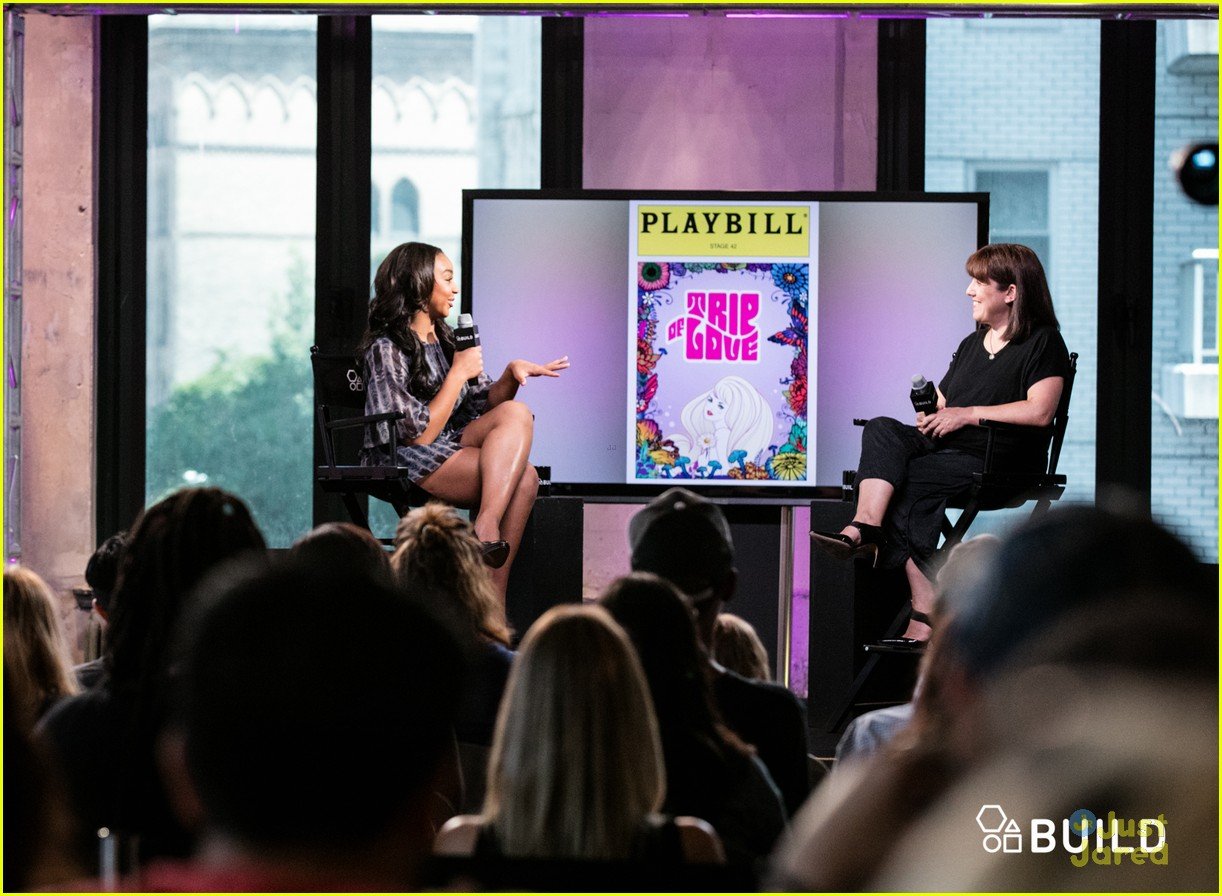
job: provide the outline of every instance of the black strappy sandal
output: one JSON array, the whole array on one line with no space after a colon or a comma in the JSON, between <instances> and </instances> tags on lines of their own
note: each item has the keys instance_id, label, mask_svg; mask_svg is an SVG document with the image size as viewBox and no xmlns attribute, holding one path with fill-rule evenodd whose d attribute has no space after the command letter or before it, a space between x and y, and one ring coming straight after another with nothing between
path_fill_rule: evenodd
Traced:
<instances>
[{"instance_id":1,"label":"black strappy sandal","mask_svg":"<svg viewBox=\"0 0 1222 896\"><path fill-rule=\"evenodd\" d=\"M887 542L881 527L854 521L849 524L858 529L861 535L860 542L855 542L848 536L842 533L832 533L812 530L809 535L819 547L832 556L841 559L854 559L870 557L872 567L877 565L880 548Z\"/></svg>"},{"instance_id":2,"label":"black strappy sandal","mask_svg":"<svg viewBox=\"0 0 1222 896\"><path fill-rule=\"evenodd\" d=\"M906 637L888 639L881 639L877 644L886 649L894 651L902 651L921 652L928 645L928 640L910 638ZM926 613L912 609L909 614L909 619L932 627L932 622Z\"/></svg>"}]
</instances>

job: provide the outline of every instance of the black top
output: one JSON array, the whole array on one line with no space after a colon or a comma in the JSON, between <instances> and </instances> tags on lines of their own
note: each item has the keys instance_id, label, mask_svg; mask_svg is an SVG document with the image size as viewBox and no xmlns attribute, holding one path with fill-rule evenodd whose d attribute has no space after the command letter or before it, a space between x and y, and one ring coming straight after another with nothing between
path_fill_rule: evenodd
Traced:
<instances>
[{"instance_id":1,"label":"black top","mask_svg":"<svg viewBox=\"0 0 1222 896\"><path fill-rule=\"evenodd\" d=\"M742 740L753 745L781 793L789 815L793 816L809 794L808 747L808 734L804 707L794 694L782 686L774 683L747 679L729 670L722 670L712 681L714 698L723 720Z\"/></svg>"},{"instance_id":2,"label":"black top","mask_svg":"<svg viewBox=\"0 0 1222 896\"><path fill-rule=\"evenodd\" d=\"M1023 400L1032 385L1049 377L1067 377L1069 372L1069 354L1061 335L1054 326L1038 327L1025 341L1006 344L992 359L984 344L987 329L979 328L961 342L939 387L949 407L992 406ZM999 442L997 447L1017 465L1038 467L1040 458L1046 455L1049 433L1041 432ZM938 440L938 448L950 448L980 456L984 456L988 432L977 426L968 426Z\"/></svg>"}]
</instances>

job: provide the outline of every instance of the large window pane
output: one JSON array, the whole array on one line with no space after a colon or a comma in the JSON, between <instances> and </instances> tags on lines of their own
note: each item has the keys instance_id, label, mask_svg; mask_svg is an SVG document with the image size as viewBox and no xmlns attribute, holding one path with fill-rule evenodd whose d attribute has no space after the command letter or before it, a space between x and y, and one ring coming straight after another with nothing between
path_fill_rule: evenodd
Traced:
<instances>
[{"instance_id":1,"label":"large window pane","mask_svg":"<svg viewBox=\"0 0 1222 896\"><path fill-rule=\"evenodd\" d=\"M539 18L531 16L386 15L373 17L372 151L372 190L378 215L372 222L371 282L373 271L389 249L404 241L417 240L437 245L458 264L461 244L461 190L471 188L533 188L539 185L541 31ZM370 501L370 519L376 533L388 536L395 524L393 509L381 501Z\"/></svg>"},{"instance_id":2,"label":"large window pane","mask_svg":"<svg viewBox=\"0 0 1222 896\"><path fill-rule=\"evenodd\" d=\"M313 336L314 207L316 107L316 20L312 16L156 15L149 17L148 265L148 419L146 493L150 502L178 486L203 483L229 489L248 501L270 544L284 546L311 527L312 399L307 352Z\"/></svg>"},{"instance_id":3,"label":"large window pane","mask_svg":"<svg viewBox=\"0 0 1222 896\"><path fill-rule=\"evenodd\" d=\"M1094 491L1097 263L1099 24L1089 20L982 19L932 20L927 22L926 188L933 191L981 190L991 193L990 241L1022 242L1034 248L1046 266L1057 313L1068 349L1080 355L1066 442L1058 470L1068 475L1067 499L1092 500ZM972 531L1003 528L1010 520L1004 512L983 514ZM965 334L970 328L966 297L948 296L948 312L963 315Z\"/></svg>"},{"instance_id":4,"label":"large window pane","mask_svg":"<svg viewBox=\"0 0 1222 896\"><path fill-rule=\"evenodd\" d=\"M1155 187L1152 377L1155 399L1152 410L1151 498L1154 515L1191 543L1202 559L1217 563L1218 485L1217 303L1218 229L1217 207L1192 202L1180 187L1169 162L1176 152L1199 142L1217 141L1218 22L1204 21L1164 21L1157 24Z\"/></svg>"}]
</instances>

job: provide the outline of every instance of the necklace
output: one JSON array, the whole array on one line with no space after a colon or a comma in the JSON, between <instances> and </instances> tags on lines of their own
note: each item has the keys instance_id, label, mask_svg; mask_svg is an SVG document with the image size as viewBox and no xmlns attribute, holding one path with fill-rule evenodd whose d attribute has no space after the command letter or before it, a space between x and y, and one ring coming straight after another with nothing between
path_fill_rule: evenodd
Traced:
<instances>
[{"instance_id":1,"label":"necklace","mask_svg":"<svg viewBox=\"0 0 1222 896\"><path fill-rule=\"evenodd\" d=\"M984 342L986 350L989 352L989 360L994 360L996 355L995 351L990 348L990 340L992 336L992 330L989 330L986 334Z\"/></svg>"}]
</instances>

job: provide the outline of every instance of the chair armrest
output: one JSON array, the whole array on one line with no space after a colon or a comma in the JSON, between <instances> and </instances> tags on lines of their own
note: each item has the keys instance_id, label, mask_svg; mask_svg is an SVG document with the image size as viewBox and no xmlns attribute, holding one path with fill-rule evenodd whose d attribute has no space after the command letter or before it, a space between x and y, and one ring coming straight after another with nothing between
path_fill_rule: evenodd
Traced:
<instances>
[{"instance_id":1,"label":"chair armrest","mask_svg":"<svg viewBox=\"0 0 1222 896\"><path fill-rule=\"evenodd\" d=\"M1025 432L1037 433L1042 432L1052 433L1054 427L1050 426L1045 427L1017 424L981 418L978 424L988 431L986 444L984 468L986 472L992 472L993 459L996 435L1000 433L1007 433L1011 434Z\"/></svg>"},{"instance_id":2,"label":"chair armrest","mask_svg":"<svg viewBox=\"0 0 1222 896\"><path fill-rule=\"evenodd\" d=\"M982 418L978 422L980 426L993 430L1001 432L1012 432L1024 430L1042 429L1044 427L1036 427L1019 424L1016 424Z\"/></svg>"},{"instance_id":3,"label":"chair armrest","mask_svg":"<svg viewBox=\"0 0 1222 896\"><path fill-rule=\"evenodd\" d=\"M328 430L342 429L368 425L380 422L403 419L405 415L401 410L370 415L344 418L326 422L326 426Z\"/></svg>"}]
</instances>

